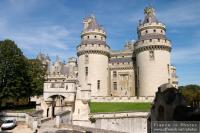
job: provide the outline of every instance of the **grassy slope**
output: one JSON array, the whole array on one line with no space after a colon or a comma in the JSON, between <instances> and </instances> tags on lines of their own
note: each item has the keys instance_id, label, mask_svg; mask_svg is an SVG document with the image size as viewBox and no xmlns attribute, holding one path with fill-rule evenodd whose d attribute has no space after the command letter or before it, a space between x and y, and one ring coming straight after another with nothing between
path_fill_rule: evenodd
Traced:
<instances>
[{"instance_id":1,"label":"grassy slope","mask_svg":"<svg viewBox=\"0 0 200 133\"><path fill-rule=\"evenodd\" d=\"M119 103L115 102L110 103L100 102L91 102L90 105L90 109L91 113L106 112L113 112L128 111L150 111L151 105L151 103L133 103L117 102Z\"/></svg>"}]
</instances>

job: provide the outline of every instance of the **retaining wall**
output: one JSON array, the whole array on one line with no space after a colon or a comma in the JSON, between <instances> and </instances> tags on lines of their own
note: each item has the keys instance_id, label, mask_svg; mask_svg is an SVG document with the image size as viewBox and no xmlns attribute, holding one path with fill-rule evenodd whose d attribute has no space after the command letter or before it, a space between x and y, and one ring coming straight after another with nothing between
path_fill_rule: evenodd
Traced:
<instances>
[{"instance_id":1,"label":"retaining wall","mask_svg":"<svg viewBox=\"0 0 200 133\"><path fill-rule=\"evenodd\" d=\"M130 97L126 96L125 98L125 96L117 97L112 96L114 97L108 96L103 97L101 96L95 96L97 97L92 96L91 98L91 102L153 102L154 98L155 97L139 97L133 96L135 97Z\"/></svg>"},{"instance_id":2,"label":"retaining wall","mask_svg":"<svg viewBox=\"0 0 200 133\"><path fill-rule=\"evenodd\" d=\"M95 128L105 129L109 129L109 130L125 132L132 133L147 133L147 122L148 112L123 112L119 113L105 113L95 114L91 116L95 119L95 124L94 122Z\"/></svg>"},{"instance_id":3,"label":"retaining wall","mask_svg":"<svg viewBox=\"0 0 200 133\"><path fill-rule=\"evenodd\" d=\"M25 122L26 120L26 113L18 113L4 112L0 112L0 118L3 120L13 118L17 120L15 121Z\"/></svg>"}]
</instances>

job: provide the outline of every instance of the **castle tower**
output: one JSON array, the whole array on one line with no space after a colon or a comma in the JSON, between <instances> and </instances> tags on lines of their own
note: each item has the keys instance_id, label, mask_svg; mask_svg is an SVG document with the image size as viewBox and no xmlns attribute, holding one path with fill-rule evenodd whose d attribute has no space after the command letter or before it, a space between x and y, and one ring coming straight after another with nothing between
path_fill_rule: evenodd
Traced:
<instances>
[{"instance_id":1,"label":"castle tower","mask_svg":"<svg viewBox=\"0 0 200 133\"><path fill-rule=\"evenodd\" d=\"M85 18L83 22L84 26L83 30L81 34L81 42L79 46L77 46L78 66L78 76L79 84L82 89L91 90L91 96L106 96L108 92L108 60L110 47L106 44L106 34L104 30L97 22L95 17L94 16L90 16L90 17Z\"/></svg>"},{"instance_id":2,"label":"castle tower","mask_svg":"<svg viewBox=\"0 0 200 133\"><path fill-rule=\"evenodd\" d=\"M135 45L136 62L137 78L137 95L140 96L154 96L156 91L159 86L165 83L169 83L170 81L170 56L171 46L170 42L166 37L166 28L164 24L158 21L155 15L155 11L154 8L150 7L146 7L144 11L145 17L144 22L140 21L139 24L137 31L138 33L138 39Z\"/></svg>"}]
</instances>

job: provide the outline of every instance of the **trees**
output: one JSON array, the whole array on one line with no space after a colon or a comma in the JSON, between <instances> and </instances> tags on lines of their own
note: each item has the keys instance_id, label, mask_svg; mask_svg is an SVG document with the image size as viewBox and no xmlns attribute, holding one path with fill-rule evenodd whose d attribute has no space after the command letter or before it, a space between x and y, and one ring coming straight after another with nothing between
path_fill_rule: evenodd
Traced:
<instances>
[{"instance_id":1,"label":"trees","mask_svg":"<svg viewBox=\"0 0 200 133\"><path fill-rule=\"evenodd\" d=\"M45 71L40 61L38 60L29 60L24 56L22 52L13 41L9 40L5 40L0 42L0 100L3 99L10 99L29 98L30 96L37 95L41 95L43 88L43 86Z\"/></svg>"},{"instance_id":2,"label":"trees","mask_svg":"<svg viewBox=\"0 0 200 133\"><path fill-rule=\"evenodd\" d=\"M37 94L37 96L42 95L43 91L43 87L46 71L46 67L44 67L40 60L36 59L30 59L29 62L29 75L31 79L30 85L33 91L32 92L32 96L36 96Z\"/></svg>"},{"instance_id":3,"label":"trees","mask_svg":"<svg viewBox=\"0 0 200 133\"><path fill-rule=\"evenodd\" d=\"M29 79L27 74L28 66L26 57L24 56L22 52L13 41L10 40L0 41L0 98L14 98L25 97L28 95L30 95L31 91L29 85Z\"/></svg>"},{"instance_id":4,"label":"trees","mask_svg":"<svg viewBox=\"0 0 200 133\"><path fill-rule=\"evenodd\" d=\"M180 86L179 89L180 91L189 103L190 104L192 105L195 101L200 101L200 86L199 85L195 85L191 84L192 85Z\"/></svg>"}]
</instances>

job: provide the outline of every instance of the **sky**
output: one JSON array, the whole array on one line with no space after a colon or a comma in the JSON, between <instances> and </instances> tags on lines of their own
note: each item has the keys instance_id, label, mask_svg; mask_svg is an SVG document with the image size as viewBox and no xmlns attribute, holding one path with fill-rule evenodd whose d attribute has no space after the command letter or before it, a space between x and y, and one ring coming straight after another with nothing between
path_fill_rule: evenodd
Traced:
<instances>
[{"instance_id":1,"label":"sky","mask_svg":"<svg viewBox=\"0 0 200 133\"><path fill-rule=\"evenodd\" d=\"M172 55L171 57L172 63L177 69L177 74L179 78L179 85L196 84L200 84L200 8L200 0L123 0L0 0L0 40L9 39L14 40L28 58L35 58L39 52L49 55L52 60L57 56L66 61L68 57L76 56L76 47L80 42L80 36L83 26L82 24L83 18L92 14L96 16L98 23L103 26L107 33L107 42L113 50L117 50L122 49L126 41L133 40L137 40L137 27L139 19L144 19L144 8L150 4L155 8L157 18L167 26L167 36L172 42Z\"/></svg>"}]
</instances>

